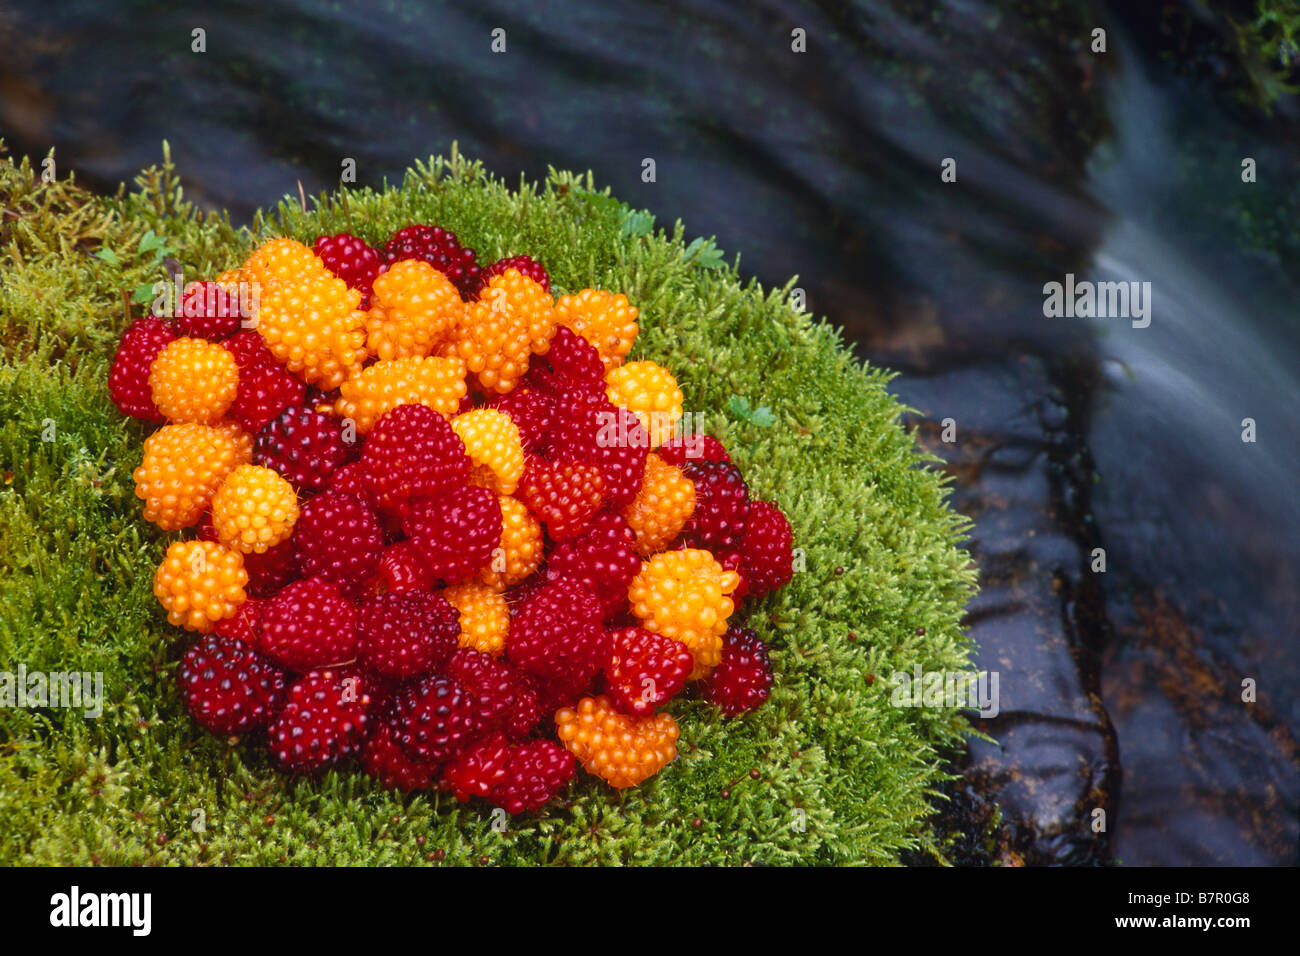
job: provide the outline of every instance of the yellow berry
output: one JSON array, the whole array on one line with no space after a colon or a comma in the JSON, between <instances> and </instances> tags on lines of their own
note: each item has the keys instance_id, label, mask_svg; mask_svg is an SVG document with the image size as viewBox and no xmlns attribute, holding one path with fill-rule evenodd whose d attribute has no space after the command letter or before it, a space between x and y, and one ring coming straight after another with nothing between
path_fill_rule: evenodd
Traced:
<instances>
[{"instance_id":1,"label":"yellow berry","mask_svg":"<svg viewBox=\"0 0 1300 956\"><path fill-rule=\"evenodd\" d=\"M467 305L443 354L457 354L485 392L503 394L512 390L527 370L531 353L545 353L556 328L551 295L539 284L513 268L492 278L480 292L478 300Z\"/></svg>"},{"instance_id":2,"label":"yellow berry","mask_svg":"<svg viewBox=\"0 0 1300 956\"><path fill-rule=\"evenodd\" d=\"M647 560L630 585L628 594L631 611L646 629L682 642L690 649L695 661L691 679L700 679L719 663L728 619L735 605L729 596L739 584L739 574L724 570L707 550L685 549L662 552Z\"/></svg>"},{"instance_id":3,"label":"yellow berry","mask_svg":"<svg viewBox=\"0 0 1300 956\"><path fill-rule=\"evenodd\" d=\"M463 442L472 464L468 483L488 488L499 495L509 495L515 491L523 474L525 463L523 447L518 427L509 416L495 409L479 408L457 415L450 423Z\"/></svg>"},{"instance_id":4,"label":"yellow berry","mask_svg":"<svg viewBox=\"0 0 1300 956\"><path fill-rule=\"evenodd\" d=\"M557 323L568 327L595 347L600 354L607 372L619 366L632 347L639 330L637 322L638 310L629 303L625 295L599 290L585 289L575 294L562 296L555 304L555 316Z\"/></svg>"},{"instance_id":5,"label":"yellow berry","mask_svg":"<svg viewBox=\"0 0 1300 956\"><path fill-rule=\"evenodd\" d=\"M479 574L479 579L496 590L515 585L530 576L540 564L543 552L543 536L541 526L523 503L512 497L500 496L499 501L502 512L502 531L498 548L494 550L491 562Z\"/></svg>"},{"instance_id":6,"label":"yellow berry","mask_svg":"<svg viewBox=\"0 0 1300 956\"><path fill-rule=\"evenodd\" d=\"M611 402L632 411L649 434L651 446L656 447L672 437L673 429L683 413L683 395L673 375L666 369L652 361L633 361L606 373L607 395Z\"/></svg>"},{"instance_id":7,"label":"yellow berry","mask_svg":"<svg viewBox=\"0 0 1300 956\"><path fill-rule=\"evenodd\" d=\"M656 454L650 453L647 457L641 488L633 502L624 509L623 516L635 534L638 553L644 558L663 550L677 537L694 512L696 501L694 483L678 468L664 461Z\"/></svg>"},{"instance_id":8,"label":"yellow berry","mask_svg":"<svg viewBox=\"0 0 1300 956\"><path fill-rule=\"evenodd\" d=\"M243 553L262 553L289 538L299 515L297 496L292 485L275 470L246 463L234 469L221 484L214 496L211 505L213 526L221 542L227 546Z\"/></svg>"},{"instance_id":9,"label":"yellow berry","mask_svg":"<svg viewBox=\"0 0 1300 956\"><path fill-rule=\"evenodd\" d=\"M153 362L149 376L151 395L161 414L171 422L211 423L221 418L235 398L238 388L238 366L232 354L219 344L196 338L182 337L174 340L162 349Z\"/></svg>"},{"instance_id":10,"label":"yellow berry","mask_svg":"<svg viewBox=\"0 0 1300 956\"><path fill-rule=\"evenodd\" d=\"M214 542L196 540L172 543L154 576L153 592L167 613L171 623L193 631L210 632L218 621L233 617L245 599L244 585L248 582L242 555Z\"/></svg>"},{"instance_id":11,"label":"yellow berry","mask_svg":"<svg viewBox=\"0 0 1300 956\"><path fill-rule=\"evenodd\" d=\"M608 696L582 698L574 708L564 708L556 713L557 734L561 742L589 772L604 779L612 786L620 789L635 785L652 776L675 759L679 729L673 717L666 712L639 718L619 713Z\"/></svg>"},{"instance_id":12,"label":"yellow berry","mask_svg":"<svg viewBox=\"0 0 1300 956\"><path fill-rule=\"evenodd\" d=\"M479 581L472 580L445 588L443 595L460 613L460 628L459 645L464 648L470 648L495 657L503 653L508 634L510 617L505 594Z\"/></svg>"},{"instance_id":13,"label":"yellow berry","mask_svg":"<svg viewBox=\"0 0 1300 956\"><path fill-rule=\"evenodd\" d=\"M338 387L368 357L365 348L365 313L358 310L360 293L328 273L313 273L284 280L261 290L255 311L256 328L271 352L288 370L325 391Z\"/></svg>"},{"instance_id":14,"label":"yellow berry","mask_svg":"<svg viewBox=\"0 0 1300 956\"><path fill-rule=\"evenodd\" d=\"M432 266L422 260L401 260L374 280L370 311L366 315L367 351L382 360L429 355L453 332L466 306L457 289L448 278Z\"/></svg>"},{"instance_id":15,"label":"yellow berry","mask_svg":"<svg viewBox=\"0 0 1300 956\"><path fill-rule=\"evenodd\" d=\"M145 439L142 463L132 474L136 484L136 496L144 501L144 518L166 530L175 530L196 524L208 508L215 492L230 471L251 459L252 443L247 436L226 424L217 427L188 423L164 426Z\"/></svg>"},{"instance_id":16,"label":"yellow berry","mask_svg":"<svg viewBox=\"0 0 1300 956\"><path fill-rule=\"evenodd\" d=\"M423 404L449 418L457 412L462 398L467 394L464 365L459 359L428 356L415 356L376 362L342 383L335 411L339 416L352 419L359 433L367 434L385 412L404 404Z\"/></svg>"},{"instance_id":17,"label":"yellow berry","mask_svg":"<svg viewBox=\"0 0 1300 956\"><path fill-rule=\"evenodd\" d=\"M240 269L243 279L252 284L263 294L282 282L296 282L310 277L328 275L328 269L311 248L296 240L281 238L268 241L253 252Z\"/></svg>"}]
</instances>

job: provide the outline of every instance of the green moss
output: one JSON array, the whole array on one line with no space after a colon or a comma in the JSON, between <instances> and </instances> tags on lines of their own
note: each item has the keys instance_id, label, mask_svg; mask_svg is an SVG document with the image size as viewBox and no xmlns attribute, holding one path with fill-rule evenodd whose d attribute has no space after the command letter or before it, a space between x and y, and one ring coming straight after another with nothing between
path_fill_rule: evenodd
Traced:
<instances>
[{"instance_id":1,"label":"green moss","mask_svg":"<svg viewBox=\"0 0 1300 956\"><path fill-rule=\"evenodd\" d=\"M920 662L927 669L968 669L968 646L959 623L975 577L960 543L967 524L946 507L946 489L898 422L901 408L885 389L889 374L855 362L832 327L795 312L784 290L763 290L698 243L688 252L681 225L654 230L583 177L555 171L545 183L510 188L454 154L415 166L400 187L320 197L306 214L295 197L242 230L188 205L169 165L144 173L133 191L97 199L68 182L41 184L27 163L0 162L0 313L3 317L0 389L0 668L103 671L108 705L99 720L66 709L0 710L0 863L418 863L437 847L449 862L538 863L892 863L905 851L932 849L930 797L943 776L937 754L968 731L954 711L891 708L883 676ZM345 227L375 242L409 221L436 221L454 230L486 260L527 249L547 264L559 292L595 285L625 291L643 310L638 354L663 359L677 371L691 411L727 443L759 496L778 499L790 515L807 564L788 588L755 607L749 623L773 643L777 681L767 706L729 722L698 702L673 705L682 727L681 757L649 784L621 795L582 775L563 802L495 833L489 808L426 795L394 796L352 772L293 782L271 771L258 741L231 744L198 731L185 715L169 679L186 640L166 623L150 594L151 574L167 539L141 520L130 479L145 431L113 410L103 386L114 341L125 321L121 294L155 278L151 257L133 255L147 229L165 236L189 278L237 264L262 237L284 233L304 240ZM736 395L771 413L733 419ZM118 254L116 263L92 255L105 245Z\"/></svg>"}]
</instances>

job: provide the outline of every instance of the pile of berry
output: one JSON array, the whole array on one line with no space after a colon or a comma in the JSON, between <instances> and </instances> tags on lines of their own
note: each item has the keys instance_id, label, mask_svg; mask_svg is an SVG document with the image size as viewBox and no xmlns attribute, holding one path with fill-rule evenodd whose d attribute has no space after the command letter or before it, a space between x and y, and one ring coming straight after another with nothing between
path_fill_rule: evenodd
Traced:
<instances>
[{"instance_id":1,"label":"pile of berry","mask_svg":"<svg viewBox=\"0 0 1300 956\"><path fill-rule=\"evenodd\" d=\"M791 527L776 505L751 499L744 479L716 438L679 433L683 397L670 371L651 361L626 361L638 331L637 311L622 294L590 289L553 298L546 270L525 255L478 267L474 253L441 228L415 224L397 232L380 252L348 233L319 238L313 248L285 238L265 243L239 268L188 288L171 316L146 316L126 328L109 375L109 391L123 413L157 424L134 476L146 519L167 530L193 529L167 549L152 586L171 623L202 635L178 665L178 683L192 718L215 735L236 736L264 729L273 762L289 773L311 773L351 759L387 787L410 791L441 786L462 800L481 797L513 813L540 808L568 783L578 764L618 789L638 784L675 758L678 727L663 705L687 691L735 716L764 702L772 680L766 648L752 631L730 623L737 602L781 587L791 577Z\"/></svg>"}]
</instances>

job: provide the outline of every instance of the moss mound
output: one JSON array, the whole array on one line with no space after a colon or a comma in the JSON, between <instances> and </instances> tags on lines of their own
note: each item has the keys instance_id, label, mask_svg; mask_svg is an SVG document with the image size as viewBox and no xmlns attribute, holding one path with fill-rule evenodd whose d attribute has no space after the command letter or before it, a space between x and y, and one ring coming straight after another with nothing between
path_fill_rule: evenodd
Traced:
<instances>
[{"instance_id":1,"label":"moss mound","mask_svg":"<svg viewBox=\"0 0 1300 956\"><path fill-rule=\"evenodd\" d=\"M835 329L792 308L789 292L745 283L710 242L684 242L681 223L665 230L569 172L511 189L454 153L410 169L401 187L320 197L308 214L295 197L240 230L187 204L168 161L113 197L94 197L68 181L45 183L29 163L0 162L0 671L102 671L106 704L100 719L59 708L0 709L0 863L417 864L439 857L449 863L893 863L902 852L937 849L929 821L942 748L959 741L968 728L955 711L890 707L887 676L898 669L970 669L959 621L975 580L961 543L967 524L947 508L944 484L897 421L902 409L886 390L889 373L862 366L842 346ZM395 796L350 770L313 781L287 779L270 770L260 741L231 744L198 730L186 716L169 678L187 640L167 625L151 594L151 577L168 538L140 520L131 478L146 430L113 409L104 386L107 364L124 321L123 294L161 278L164 258L173 255L190 281L238 263L261 238L284 234L304 240L346 228L376 242L410 221L438 222L454 230L486 260L527 250L548 265L557 292L595 286L624 291L642 310L643 330L634 357L657 357L673 368L702 427L724 439L760 497L777 499L790 515L805 563L791 585L753 609L748 622L773 644L776 687L766 707L730 723L706 705L679 700L672 707L682 726L681 757L648 785L620 794L581 773L563 803L494 830L490 808L431 795Z\"/></svg>"}]
</instances>

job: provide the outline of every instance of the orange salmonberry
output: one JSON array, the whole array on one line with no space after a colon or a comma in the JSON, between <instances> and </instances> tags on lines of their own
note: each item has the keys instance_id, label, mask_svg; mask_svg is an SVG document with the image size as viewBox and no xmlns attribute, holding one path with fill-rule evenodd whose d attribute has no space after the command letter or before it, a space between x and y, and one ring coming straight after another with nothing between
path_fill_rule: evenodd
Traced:
<instances>
[{"instance_id":1,"label":"orange salmonberry","mask_svg":"<svg viewBox=\"0 0 1300 956\"><path fill-rule=\"evenodd\" d=\"M327 275L328 271L323 262L310 247L293 239L281 238L268 241L257 248L238 270L242 279L254 285L262 295L274 286L284 282L295 283L309 277Z\"/></svg>"},{"instance_id":2,"label":"orange salmonberry","mask_svg":"<svg viewBox=\"0 0 1300 956\"><path fill-rule=\"evenodd\" d=\"M165 425L145 440L142 463L132 474L136 484L136 496L144 501L144 518L167 531L195 525L208 508L217 489L230 471L251 459L252 443L241 431L237 438L229 424L215 427L194 423Z\"/></svg>"},{"instance_id":3,"label":"orange salmonberry","mask_svg":"<svg viewBox=\"0 0 1300 956\"><path fill-rule=\"evenodd\" d=\"M324 272L302 275L261 288L254 315L255 327L276 359L290 371L324 391L338 387L349 374L365 360L365 313L358 310L361 293L348 287L342 280Z\"/></svg>"},{"instance_id":4,"label":"orange salmonberry","mask_svg":"<svg viewBox=\"0 0 1300 956\"><path fill-rule=\"evenodd\" d=\"M637 551L644 558L664 550L678 535L695 510L696 498L694 484L680 469L664 461L656 454L650 453L647 457L641 488L633 502L624 509L623 516L635 534Z\"/></svg>"},{"instance_id":5,"label":"orange salmonberry","mask_svg":"<svg viewBox=\"0 0 1300 956\"><path fill-rule=\"evenodd\" d=\"M291 535L299 514L297 495L292 485L275 470L257 465L245 464L234 469L224 480L213 497L211 508L213 526L221 543L242 553L254 552L260 554L288 539Z\"/></svg>"},{"instance_id":6,"label":"orange salmonberry","mask_svg":"<svg viewBox=\"0 0 1300 956\"><path fill-rule=\"evenodd\" d=\"M489 564L478 573L479 580L496 590L510 587L528 578L540 565L543 554L543 535L541 525L522 502L512 497L500 496L499 501L502 513L502 529L499 543Z\"/></svg>"},{"instance_id":7,"label":"orange salmonberry","mask_svg":"<svg viewBox=\"0 0 1300 956\"><path fill-rule=\"evenodd\" d=\"M485 487L500 495L511 495L517 488L525 467L525 457L519 429L509 416L495 409L479 408L461 414L452 419L451 426L464 443L466 452L472 462L468 483Z\"/></svg>"},{"instance_id":8,"label":"orange salmonberry","mask_svg":"<svg viewBox=\"0 0 1300 956\"><path fill-rule=\"evenodd\" d=\"M684 549L657 554L645 562L629 588L628 597L631 610L646 629L682 642L690 649L695 661L691 679L700 679L719 663L728 619L734 609L734 603L729 596L739 585L740 577L736 572L724 570L710 552L698 549Z\"/></svg>"},{"instance_id":9,"label":"orange salmonberry","mask_svg":"<svg viewBox=\"0 0 1300 956\"><path fill-rule=\"evenodd\" d=\"M233 355L221 345L197 338L183 337L172 341L161 350L153 362L149 376L151 396L160 413L171 423L211 423L222 417L236 397L239 381L238 366Z\"/></svg>"},{"instance_id":10,"label":"orange salmonberry","mask_svg":"<svg viewBox=\"0 0 1300 956\"><path fill-rule=\"evenodd\" d=\"M505 594L479 580L472 580L446 588L442 596L459 611L460 632L458 645L496 657L503 653L508 635L510 620L509 610Z\"/></svg>"},{"instance_id":11,"label":"orange salmonberry","mask_svg":"<svg viewBox=\"0 0 1300 956\"><path fill-rule=\"evenodd\" d=\"M606 375L607 395L611 402L634 413L648 433L652 447L657 447L673 436L673 430L683 413L683 394L674 377L667 369L651 361L633 361L610 371Z\"/></svg>"},{"instance_id":12,"label":"orange salmonberry","mask_svg":"<svg viewBox=\"0 0 1300 956\"><path fill-rule=\"evenodd\" d=\"M376 362L342 383L335 409L336 414L353 420L359 433L366 434L387 411L405 404L424 404L446 417L454 415L467 392L464 363L458 359L429 356L415 356Z\"/></svg>"},{"instance_id":13,"label":"orange salmonberry","mask_svg":"<svg viewBox=\"0 0 1300 956\"><path fill-rule=\"evenodd\" d=\"M425 261L411 259L398 262L374 280L370 311L366 315L367 351L382 360L429 355L454 331L466 307L457 288L446 276Z\"/></svg>"},{"instance_id":14,"label":"orange salmonberry","mask_svg":"<svg viewBox=\"0 0 1300 956\"><path fill-rule=\"evenodd\" d=\"M511 391L527 370L531 353L545 353L556 328L552 298L542 286L516 269L509 269L504 273L493 277L480 292L479 301L467 304L445 353L459 355L485 392L503 394Z\"/></svg>"},{"instance_id":15,"label":"orange salmonberry","mask_svg":"<svg viewBox=\"0 0 1300 956\"><path fill-rule=\"evenodd\" d=\"M638 309L630 304L625 295L587 288L577 293L560 297L555 306L555 317L558 324L564 325L584 338L598 350L607 371L617 368L631 349L639 330L637 322Z\"/></svg>"},{"instance_id":16,"label":"orange salmonberry","mask_svg":"<svg viewBox=\"0 0 1300 956\"><path fill-rule=\"evenodd\" d=\"M582 698L574 708L563 708L554 715L559 739L587 771L606 780L612 786L620 789L635 785L652 776L676 758L679 727L668 712L638 718L623 714L616 710L608 696Z\"/></svg>"},{"instance_id":17,"label":"orange salmonberry","mask_svg":"<svg viewBox=\"0 0 1300 956\"><path fill-rule=\"evenodd\" d=\"M234 616L245 599L244 587L248 580L241 554L214 542L196 540L172 543L154 576L153 590L172 624L203 633L212 631L217 622Z\"/></svg>"}]
</instances>

